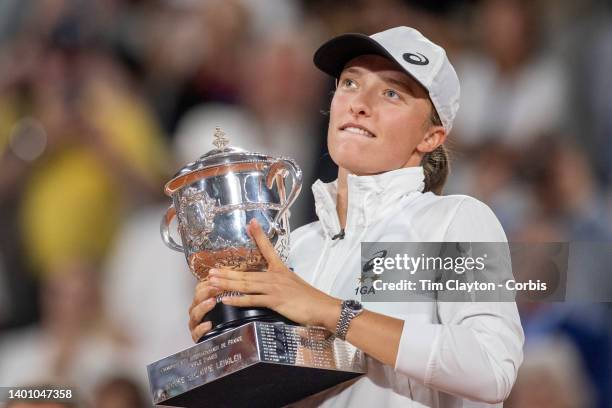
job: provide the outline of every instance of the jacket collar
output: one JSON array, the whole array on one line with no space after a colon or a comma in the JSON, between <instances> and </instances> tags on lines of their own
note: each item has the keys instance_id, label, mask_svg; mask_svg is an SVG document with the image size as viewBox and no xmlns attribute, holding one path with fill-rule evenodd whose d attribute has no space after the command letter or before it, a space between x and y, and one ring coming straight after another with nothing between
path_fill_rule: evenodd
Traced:
<instances>
[{"instance_id":1,"label":"jacket collar","mask_svg":"<svg viewBox=\"0 0 612 408\"><path fill-rule=\"evenodd\" d=\"M391 204L395 203L400 197L416 192L422 192L424 188L424 172L422 166L404 168L376 175L366 176L348 175L348 208L346 228L347 232L358 227L365 227L382 216ZM340 225L336 210L337 180L327 184L317 179L312 188L315 200L316 212L326 234L330 237L340 233Z\"/></svg>"}]
</instances>

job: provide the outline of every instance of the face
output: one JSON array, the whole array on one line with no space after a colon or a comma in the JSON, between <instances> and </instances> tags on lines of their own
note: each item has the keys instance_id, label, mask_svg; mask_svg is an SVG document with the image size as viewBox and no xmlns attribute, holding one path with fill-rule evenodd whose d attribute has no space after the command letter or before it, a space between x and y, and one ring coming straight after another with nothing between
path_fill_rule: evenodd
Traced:
<instances>
[{"instance_id":1,"label":"face","mask_svg":"<svg viewBox=\"0 0 612 408\"><path fill-rule=\"evenodd\" d=\"M377 174L405 167L419 166L424 154L435 149L438 145L444 142L445 134L443 127L430 125L430 119L432 107L426 91L411 77L402 71L391 61L378 55L363 55L349 61L342 72L331 104L328 134L328 147L332 158L337 165L356 175Z\"/></svg>"}]
</instances>

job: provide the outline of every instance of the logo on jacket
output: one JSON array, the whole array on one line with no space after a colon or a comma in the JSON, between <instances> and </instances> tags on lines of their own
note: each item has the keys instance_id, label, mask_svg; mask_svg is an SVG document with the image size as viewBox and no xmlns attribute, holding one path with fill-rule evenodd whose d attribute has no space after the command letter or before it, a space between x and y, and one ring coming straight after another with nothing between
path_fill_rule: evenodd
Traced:
<instances>
[{"instance_id":1,"label":"logo on jacket","mask_svg":"<svg viewBox=\"0 0 612 408\"><path fill-rule=\"evenodd\" d=\"M373 273L374 265L377 259L382 259L386 258L388 251L383 249L373 254L371 259L370 259L364 263L362 269L362 273L357 282L359 284L355 289L355 295L362 295L375 294L376 292L373 286L373 282L378 279L377 274ZM367 285L368 281L370 281L370 285Z\"/></svg>"}]
</instances>

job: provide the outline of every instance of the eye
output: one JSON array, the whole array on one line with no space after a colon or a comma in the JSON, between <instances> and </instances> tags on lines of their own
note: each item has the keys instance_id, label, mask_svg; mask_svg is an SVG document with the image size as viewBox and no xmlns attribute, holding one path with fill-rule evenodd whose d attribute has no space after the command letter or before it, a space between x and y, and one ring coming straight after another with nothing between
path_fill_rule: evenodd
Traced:
<instances>
[{"instance_id":1,"label":"eye","mask_svg":"<svg viewBox=\"0 0 612 408\"><path fill-rule=\"evenodd\" d=\"M395 90L391 89L386 89L383 94L388 97L394 99L399 99L400 97L400 96Z\"/></svg>"},{"instance_id":2,"label":"eye","mask_svg":"<svg viewBox=\"0 0 612 408\"><path fill-rule=\"evenodd\" d=\"M345 78L341 80L341 85L344 87L348 88L352 88L356 87L357 84L356 83L353 79L347 78Z\"/></svg>"}]
</instances>

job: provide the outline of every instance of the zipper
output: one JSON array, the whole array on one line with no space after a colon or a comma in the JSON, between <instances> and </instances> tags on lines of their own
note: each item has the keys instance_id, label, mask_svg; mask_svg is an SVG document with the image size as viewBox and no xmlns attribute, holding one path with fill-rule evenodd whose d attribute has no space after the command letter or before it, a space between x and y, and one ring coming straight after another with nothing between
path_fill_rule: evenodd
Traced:
<instances>
[{"instance_id":1,"label":"zipper","mask_svg":"<svg viewBox=\"0 0 612 408\"><path fill-rule=\"evenodd\" d=\"M350 204L347 209L347 214L345 228L341 228L338 215L334 212L331 217L335 230L340 232L331 237L326 233L324 249L318 262L313 279L313 284L320 289L327 293L331 293L338 278L341 274L342 268L347 262L347 259L354 253L350 250L353 244L360 245L360 241L363 237L366 227L359 234L358 229L359 223L356 218L355 209ZM336 256L329 256L332 250L338 253ZM346 231L350 233L349 239L345 239ZM329 275L321 276L327 270ZM350 238L359 238L354 242ZM363 207L364 203L360 203ZM368 195L367 193L364 202ZM356 196L351 199L356 199ZM336 237L342 239L335 239Z\"/></svg>"},{"instance_id":2,"label":"zipper","mask_svg":"<svg viewBox=\"0 0 612 408\"><path fill-rule=\"evenodd\" d=\"M332 240L326 236L325 245L318 263L316 271L316 275L313 280L314 285L327 293L330 293L333 282L336 278L338 266L344 262L344 256L341 260L339 256L333 256L336 252L341 253L343 252L336 250L344 245L339 244L347 241L343 240ZM328 271L328 274L332 274L335 276L323 276L324 271Z\"/></svg>"}]
</instances>

